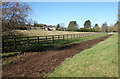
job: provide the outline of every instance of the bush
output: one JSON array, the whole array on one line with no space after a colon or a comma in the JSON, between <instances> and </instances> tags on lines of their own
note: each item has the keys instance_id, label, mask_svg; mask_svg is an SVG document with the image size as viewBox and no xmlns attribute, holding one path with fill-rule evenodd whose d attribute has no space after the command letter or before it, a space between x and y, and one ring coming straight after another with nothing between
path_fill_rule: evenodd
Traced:
<instances>
[{"instance_id":1,"label":"bush","mask_svg":"<svg viewBox=\"0 0 120 79\"><path fill-rule=\"evenodd\" d=\"M81 28L75 31L80 32L95 32L95 30L93 29L85 28Z\"/></svg>"}]
</instances>

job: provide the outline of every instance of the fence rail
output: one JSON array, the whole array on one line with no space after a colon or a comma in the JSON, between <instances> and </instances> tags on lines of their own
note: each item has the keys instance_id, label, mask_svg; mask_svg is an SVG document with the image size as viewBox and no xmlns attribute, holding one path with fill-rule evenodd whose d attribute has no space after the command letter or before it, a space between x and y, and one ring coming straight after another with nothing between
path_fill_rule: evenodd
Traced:
<instances>
[{"instance_id":1,"label":"fence rail","mask_svg":"<svg viewBox=\"0 0 120 79\"><path fill-rule=\"evenodd\" d=\"M6 38L2 39L2 46L3 52L5 52L11 50L13 51L14 50L24 45L24 46L28 46L32 44L36 44L47 43L53 42L53 43L58 40L66 40L78 38L83 37L96 35L100 34L104 34L102 33L90 33L86 34L70 34L60 35L56 35L42 36L38 36L24 37L10 38Z\"/></svg>"}]
</instances>

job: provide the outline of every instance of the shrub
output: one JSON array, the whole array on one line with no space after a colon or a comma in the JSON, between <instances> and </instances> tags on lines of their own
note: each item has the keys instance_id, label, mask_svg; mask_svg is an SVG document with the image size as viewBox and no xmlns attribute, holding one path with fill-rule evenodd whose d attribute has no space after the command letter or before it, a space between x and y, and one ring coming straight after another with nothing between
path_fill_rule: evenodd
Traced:
<instances>
[{"instance_id":1,"label":"shrub","mask_svg":"<svg viewBox=\"0 0 120 79\"><path fill-rule=\"evenodd\" d=\"M95 30L93 29L85 28L81 28L75 31L80 32L95 32Z\"/></svg>"}]
</instances>

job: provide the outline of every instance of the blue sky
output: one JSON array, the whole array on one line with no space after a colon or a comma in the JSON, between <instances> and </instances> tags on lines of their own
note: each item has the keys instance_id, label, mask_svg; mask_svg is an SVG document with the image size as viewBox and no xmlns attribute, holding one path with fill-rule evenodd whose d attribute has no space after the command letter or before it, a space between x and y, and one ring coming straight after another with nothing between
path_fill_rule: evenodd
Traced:
<instances>
[{"instance_id":1,"label":"blue sky","mask_svg":"<svg viewBox=\"0 0 120 79\"><path fill-rule=\"evenodd\" d=\"M31 16L31 17L34 21L38 21L36 22L41 23L49 25L57 25L59 23L65 23L65 27L67 27L70 21L76 21L81 28L86 20L90 20L92 24L93 27L96 23L100 26L105 22L109 25L116 23L117 19L118 9L118 3L116 2L30 2L28 3L32 9Z\"/></svg>"}]
</instances>

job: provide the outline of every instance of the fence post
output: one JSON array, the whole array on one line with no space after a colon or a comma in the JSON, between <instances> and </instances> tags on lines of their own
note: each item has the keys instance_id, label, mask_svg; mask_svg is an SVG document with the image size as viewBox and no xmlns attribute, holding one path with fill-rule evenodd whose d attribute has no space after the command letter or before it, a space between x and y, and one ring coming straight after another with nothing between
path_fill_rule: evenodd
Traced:
<instances>
[{"instance_id":1,"label":"fence post","mask_svg":"<svg viewBox=\"0 0 120 79\"><path fill-rule=\"evenodd\" d=\"M58 41L59 39L59 34L58 36Z\"/></svg>"},{"instance_id":2,"label":"fence post","mask_svg":"<svg viewBox=\"0 0 120 79\"><path fill-rule=\"evenodd\" d=\"M47 35L46 37L46 44L47 42Z\"/></svg>"},{"instance_id":3,"label":"fence post","mask_svg":"<svg viewBox=\"0 0 120 79\"><path fill-rule=\"evenodd\" d=\"M63 34L63 40L65 40L65 36Z\"/></svg>"},{"instance_id":4,"label":"fence post","mask_svg":"<svg viewBox=\"0 0 120 79\"><path fill-rule=\"evenodd\" d=\"M2 51L4 51L4 39L2 39Z\"/></svg>"},{"instance_id":5,"label":"fence post","mask_svg":"<svg viewBox=\"0 0 120 79\"><path fill-rule=\"evenodd\" d=\"M38 37L38 45L39 43L39 35Z\"/></svg>"},{"instance_id":6,"label":"fence post","mask_svg":"<svg viewBox=\"0 0 120 79\"><path fill-rule=\"evenodd\" d=\"M67 36L67 41L68 39L68 34Z\"/></svg>"},{"instance_id":7,"label":"fence post","mask_svg":"<svg viewBox=\"0 0 120 79\"><path fill-rule=\"evenodd\" d=\"M74 40L75 38L75 33L74 35Z\"/></svg>"},{"instance_id":8,"label":"fence post","mask_svg":"<svg viewBox=\"0 0 120 79\"><path fill-rule=\"evenodd\" d=\"M71 35L71 40L72 38L72 33Z\"/></svg>"},{"instance_id":9,"label":"fence post","mask_svg":"<svg viewBox=\"0 0 120 79\"><path fill-rule=\"evenodd\" d=\"M29 37L27 37L28 44L29 46Z\"/></svg>"},{"instance_id":10,"label":"fence post","mask_svg":"<svg viewBox=\"0 0 120 79\"><path fill-rule=\"evenodd\" d=\"M15 50L17 47L16 42L16 38L14 38L14 42Z\"/></svg>"},{"instance_id":11,"label":"fence post","mask_svg":"<svg viewBox=\"0 0 120 79\"><path fill-rule=\"evenodd\" d=\"M52 37L52 38L54 44L54 34Z\"/></svg>"}]
</instances>

